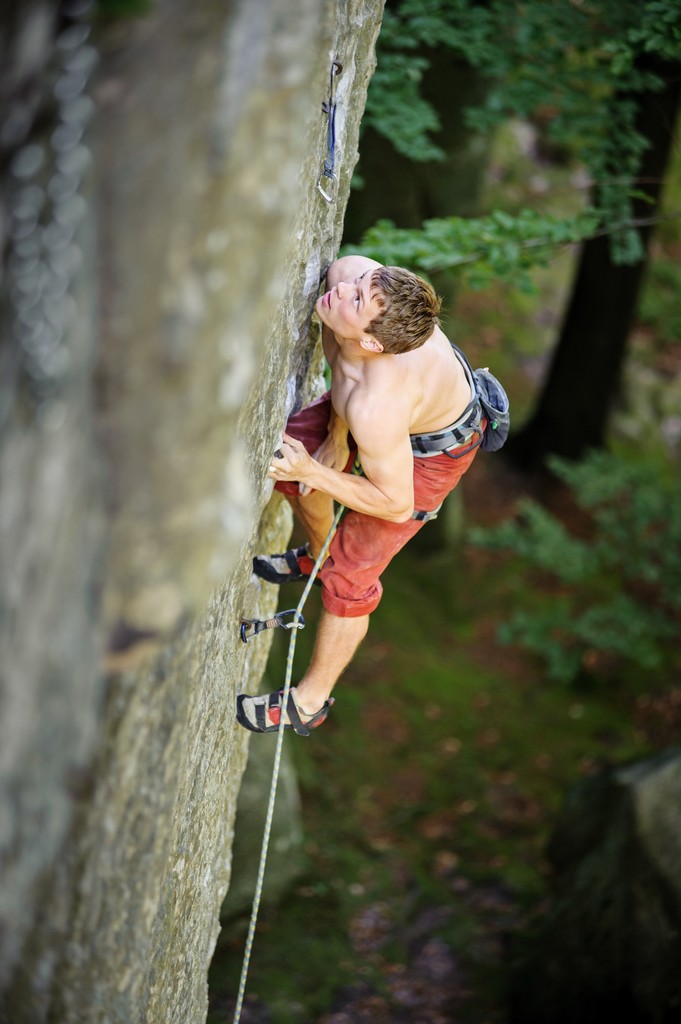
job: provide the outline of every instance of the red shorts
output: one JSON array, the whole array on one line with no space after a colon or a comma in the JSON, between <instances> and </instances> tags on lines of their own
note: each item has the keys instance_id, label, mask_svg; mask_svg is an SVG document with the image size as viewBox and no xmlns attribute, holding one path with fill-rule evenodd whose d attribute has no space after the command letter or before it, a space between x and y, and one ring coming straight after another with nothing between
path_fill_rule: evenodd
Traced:
<instances>
[{"instance_id":1,"label":"red shorts","mask_svg":"<svg viewBox=\"0 0 681 1024\"><path fill-rule=\"evenodd\" d=\"M331 613L340 617L357 617L373 612L381 599L382 591L380 576L398 551L424 526L426 522L412 519L403 523L395 523L348 509L344 513L330 547L329 556L319 574L324 606ZM473 461L478 450L477 445L469 450L460 449L454 459L445 454L414 459L414 501L416 510L428 512L435 510L456 485ZM331 403L329 392L288 419L286 432L301 442L310 454L314 454L327 436ZM292 482L277 482L274 487L283 494L298 495L298 485ZM353 461L351 457L345 471L351 471Z\"/></svg>"}]
</instances>

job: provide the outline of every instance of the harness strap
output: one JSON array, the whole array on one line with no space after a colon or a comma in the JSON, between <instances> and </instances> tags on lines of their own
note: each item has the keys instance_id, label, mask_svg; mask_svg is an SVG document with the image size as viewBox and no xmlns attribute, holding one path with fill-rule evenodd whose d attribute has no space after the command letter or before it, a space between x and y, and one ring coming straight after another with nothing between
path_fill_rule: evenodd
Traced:
<instances>
[{"instance_id":1,"label":"harness strap","mask_svg":"<svg viewBox=\"0 0 681 1024\"><path fill-rule=\"evenodd\" d=\"M452 449L468 445L476 433L482 433L483 414L479 404L476 400L473 416L469 416L467 421L462 419L446 430L435 434L419 435L410 435L412 452L415 457L427 457L447 453Z\"/></svg>"},{"instance_id":2,"label":"harness strap","mask_svg":"<svg viewBox=\"0 0 681 1024\"><path fill-rule=\"evenodd\" d=\"M486 422L484 416L478 431L479 435L476 441L466 446L463 450L459 450L447 449L441 453L454 460L456 460L468 454L477 447L482 444Z\"/></svg>"},{"instance_id":3,"label":"harness strap","mask_svg":"<svg viewBox=\"0 0 681 1024\"><path fill-rule=\"evenodd\" d=\"M468 445L475 434L480 433L478 444L482 441L484 415L480 403L471 366L466 356L454 343L449 342L463 367L471 389L471 400L456 422L440 431L432 433L410 435L412 450L415 457L428 457L433 455L448 454L451 450Z\"/></svg>"},{"instance_id":4,"label":"harness strap","mask_svg":"<svg viewBox=\"0 0 681 1024\"><path fill-rule=\"evenodd\" d=\"M298 735L309 736L310 732L309 728L303 723L293 697L289 691L286 703L286 710L291 724L294 730ZM270 702L276 705L276 697L279 695L270 695ZM281 706L283 710L283 695ZM273 696L275 699L273 702Z\"/></svg>"},{"instance_id":5,"label":"harness strap","mask_svg":"<svg viewBox=\"0 0 681 1024\"><path fill-rule=\"evenodd\" d=\"M437 518L438 514L442 507L442 502L432 511L415 511L410 518L417 521L428 522Z\"/></svg>"}]
</instances>

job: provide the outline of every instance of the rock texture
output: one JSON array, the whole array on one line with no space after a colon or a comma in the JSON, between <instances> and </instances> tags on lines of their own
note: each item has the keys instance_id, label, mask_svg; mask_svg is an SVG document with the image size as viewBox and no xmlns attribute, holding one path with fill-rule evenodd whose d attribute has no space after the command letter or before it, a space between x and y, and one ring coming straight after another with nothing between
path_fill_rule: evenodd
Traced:
<instances>
[{"instance_id":1,"label":"rock texture","mask_svg":"<svg viewBox=\"0 0 681 1024\"><path fill-rule=\"evenodd\" d=\"M321 363L310 320L321 277L338 250L382 0L243 0L239 3L159 1L148 14L91 30L82 5L32 1L4 13L0 140L4 161L1 226L6 244L0 300L0 398L0 639L0 1021L15 1023L201 1022L207 1013L207 974L229 878L234 813L248 737L232 723L235 694L257 689L269 648L266 635L245 647L238 638L239 618L269 615L277 594L250 579L253 544L285 544L291 517L272 496L265 469L288 412L318 380ZM334 57L343 64L337 85L335 202L327 203L314 187L326 156L327 118L322 109Z\"/></svg>"},{"instance_id":2,"label":"rock texture","mask_svg":"<svg viewBox=\"0 0 681 1024\"><path fill-rule=\"evenodd\" d=\"M549 854L555 869L555 894L535 937L531 941L515 978L513 1021L519 1024L590 1024L611 1019L626 1024L679 1021L681 1014L681 979L678 968L681 957L681 812L678 796L681 786L681 749L672 749L649 760L610 770L582 783L569 795L550 843Z\"/></svg>"}]
</instances>

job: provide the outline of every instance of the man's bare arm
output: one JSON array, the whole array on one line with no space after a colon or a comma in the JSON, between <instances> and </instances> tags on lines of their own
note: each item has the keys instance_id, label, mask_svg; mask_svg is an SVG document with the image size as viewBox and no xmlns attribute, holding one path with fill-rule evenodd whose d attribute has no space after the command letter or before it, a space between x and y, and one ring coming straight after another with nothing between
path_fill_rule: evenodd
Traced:
<instances>
[{"instance_id":1,"label":"man's bare arm","mask_svg":"<svg viewBox=\"0 0 681 1024\"><path fill-rule=\"evenodd\" d=\"M333 469L312 458L295 438L285 434L282 448L283 460L273 460L271 475L274 479L297 480L307 488L322 491L348 507L365 514L396 522L405 522L411 517L413 510L413 459L407 427L398 414L378 410L353 416L350 427L358 445L358 452L364 475L358 476Z\"/></svg>"},{"instance_id":2,"label":"man's bare arm","mask_svg":"<svg viewBox=\"0 0 681 1024\"><path fill-rule=\"evenodd\" d=\"M405 522L410 519L413 511L413 484L399 489L395 486L396 476L390 472L378 482L367 475L360 476L328 468L308 455L300 443L289 435L285 434L281 451L284 457L273 461L270 475L273 479L298 481L311 489L322 491L347 507L364 514L396 522ZM408 456L408 466L411 472L413 465L411 447L407 439L403 454L395 452L389 461L399 475L404 475L400 471L407 463L404 455ZM363 467L372 460L364 455ZM389 465L383 455L381 461L383 466Z\"/></svg>"}]
</instances>

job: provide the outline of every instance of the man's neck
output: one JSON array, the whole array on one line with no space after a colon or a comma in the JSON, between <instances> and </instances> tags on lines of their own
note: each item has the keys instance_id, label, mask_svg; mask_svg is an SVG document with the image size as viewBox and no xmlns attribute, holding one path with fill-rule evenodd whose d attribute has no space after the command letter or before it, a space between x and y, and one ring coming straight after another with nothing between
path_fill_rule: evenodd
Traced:
<instances>
[{"instance_id":1,"label":"man's neck","mask_svg":"<svg viewBox=\"0 0 681 1024\"><path fill-rule=\"evenodd\" d=\"M336 336L337 341L341 356L344 362L355 365L364 365L369 362L373 362L376 358L385 354L382 352L377 352L369 348L364 347L359 339L355 338L344 338Z\"/></svg>"}]
</instances>

